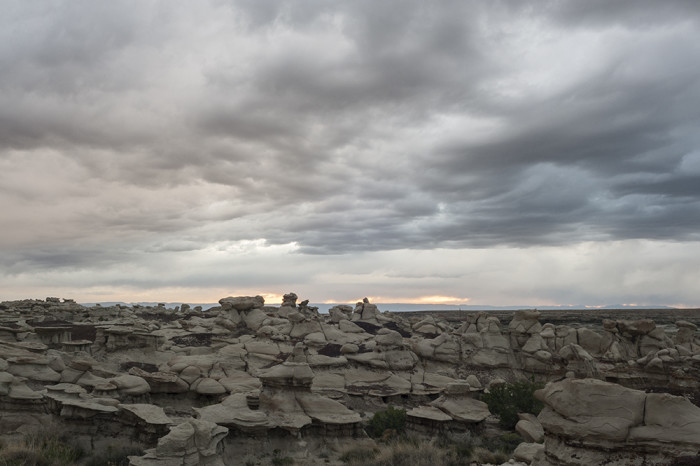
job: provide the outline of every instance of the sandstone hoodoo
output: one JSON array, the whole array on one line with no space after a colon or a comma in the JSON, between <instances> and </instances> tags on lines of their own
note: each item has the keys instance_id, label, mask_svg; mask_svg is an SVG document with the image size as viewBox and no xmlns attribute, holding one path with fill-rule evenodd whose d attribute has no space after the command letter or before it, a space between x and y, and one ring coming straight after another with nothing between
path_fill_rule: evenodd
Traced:
<instances>
[{"instance_id":1,"label":"sandstone hoodoo","mask_svg":"<svg viewBox=\"0 0 700 466\"><path fill-rule=\"evenodd\" d=\"M124 305L84 307L67 298L0 302L0 460L5 448L48 428L70 435L67 441L84 451L83 462L93 461L106 451L121 451L135 465L186 464L341 464L363 451L367 462L397 436L406 435L416 442L443 439L453 455L462 455L462 464L499 463L543 465L638 464L693 464L700 459L700 336L694 319L679 319L675 325L657 325L653 320L605 319L594 325L565 325L547 321L546 315L535 310L515 311L507 321L487 312L470 312L448 321L436 313L388 313L365 299L354 306L336 305L325 314L289 292L280 305L268 306L261 296L225 297L213 308ZM391 414L403 416L401 426L390 426L377 438L369 438L364 429L391 406Z\"/></svg>"}]
</instances>

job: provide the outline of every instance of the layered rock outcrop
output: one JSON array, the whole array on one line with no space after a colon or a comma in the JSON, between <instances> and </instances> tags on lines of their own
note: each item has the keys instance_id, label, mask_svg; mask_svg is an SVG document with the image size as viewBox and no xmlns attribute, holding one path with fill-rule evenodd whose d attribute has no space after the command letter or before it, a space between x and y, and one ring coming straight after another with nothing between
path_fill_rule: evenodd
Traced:
<instances>
[{"instance_id":1,"label":"layered rock outcrop","mask_svg":"<svg viewBox=\"0 0 700 466\"><path fill-rule=\"evenodd\" d=\"M680 457L700 458L700 409L685 398L662 393L647 393L594 379L567 379L549 384L536 394L546 405L538 418L544 428L545 446L541 454L537 455L532 464L539 466L573 466L597 464L620 465L656 465L669 464Z\"/></svg>"},{"instance_id":2,"label":"layered rock outcrop","mask_svg":"<svg viewBox=\"0 0 700 466\"><path fill-rule=\"evenodd\" d=\"M684 319L666 328L648 319L608 319L595 326L561 325L545 321L538 310L515 311L511 320L502 320L488 312L466 313L457 323L434 314L408 315L385 313L366 299L353 306L335 305L326 316L293 293L287 293L279 307L268 306L260 296L222 298L214 308L123 305L83 307L68 299L29 300L0 303L0 435L17 434L29 424L39 427L46 419L55 419L74 431L89 451L111 436L150 449L145 457L133 461L233 461L218 450L245 451L254 456L261 441L294 449L303 463L315 449L365 440L361 425L374 412L390 404L407 406L411 429L430 435L461 431L479 432L488 421L489 412L478 396L494 379L564 380L566 396L550 387L543 392L547 406L539 421L523 413L516 429L530 446L520 447L517 459L541 456L553 465L571 451L595 460L600 452L621 452L630 447L649 461L693 452L693 423L691 401L643 392L665 390L691 396L700 391L700 337L695 324ZM192 445L186 433L199 428L189 421L208 422L228 430L213 429L209 440ZM609 409L606 418L595 400L607 393L619 393L626 416ZM172 429L168 448L157 450L158 441ZM94 434L96 424L105 426L105 439ZM660 415L665 411L676 413L676 424ZM576 399L584 400L579 408L566 408ZM172 447L175 437L183 441L180 451Z\"/></svg>"}]
</instances>

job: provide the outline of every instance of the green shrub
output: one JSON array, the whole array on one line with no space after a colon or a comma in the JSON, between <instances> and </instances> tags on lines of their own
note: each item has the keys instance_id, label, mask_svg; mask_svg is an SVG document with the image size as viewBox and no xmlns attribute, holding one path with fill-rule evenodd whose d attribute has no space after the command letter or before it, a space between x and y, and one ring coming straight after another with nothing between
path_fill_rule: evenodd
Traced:
<instances>
[{"instance_id":1,"label":"green shrub","mask_svg":"<svg viewBox=\"0 0 700 466\"><path fill-rule=\"evenodd\" d=\"M365 429L368 435L373 438L379 438L384 436L389 437L395 435L401 435L405 433L406 419L406 410L389 406L387 410L375 413Z\"/></svg>"},{"instance_id":2,"label":"green shrub","mask_svg":"<svg viewBox=\"0 0 700 466\"><path fill-rule=\"evenodd\" d=\"M508 429L513 429L519 420L518 413L531 413L536 415L541 411L543 404L533 396L535 391L544 387L544 384L537 382L525 380L521 380L516 382L497 385L491 388L489 393L483 395L482 400L486 402L491 413L497 415L501 426Z\"/></svg>"}]
</instances>

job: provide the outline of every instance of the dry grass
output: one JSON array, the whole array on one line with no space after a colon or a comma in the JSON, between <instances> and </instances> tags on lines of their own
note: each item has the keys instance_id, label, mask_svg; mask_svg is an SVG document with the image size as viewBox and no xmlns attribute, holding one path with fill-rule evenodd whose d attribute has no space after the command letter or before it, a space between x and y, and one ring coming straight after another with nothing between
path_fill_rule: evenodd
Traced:
<instances>
[{"instance_id":1,"label":"dry grass","mask_svg":"<svg viewBox=\"0 0 700 466\"><path fill-rule=\"evenodd\" d=\"M373 450L355 448L346 452L340 459L350 466L391 466L395 465L410 466L467 466L471 464L501 464L506 462L511 458L512 447L507 440L502 438L486 439L481 438L469 439L464 442L456 442L445 439L437 439L425 440L414 438L398 437L385 442L379 442L378 447Z\"/></svg>"},{"instance_id":2,"label":"dry grass","mask_svg":"<svg viewBox=\"0 0 700 466\"><path fill-rule=\"evenodd\" d=\"M49 426L46 430L30 435L25 436L21 441L0 446L0 466L66 466L75 464L83 455L83 451L69 444L56 428Z\"/></svg>"},{"instance_id":3,"label":"dry grass","mask_svg":"<svg viewBox=\"0 0 700 466\"><path fill-rule=\"evenodd\" d=\"M381 445L376 450L368 450L354 449L347 452L340 459L351 466L391 466L395 465L410 466L456 466L469 465L471 458L464 450L461 451L453 445L440 445L435 441L420 441L404 438L402 439L395 439Z\"/></svg>"}]
</instances>

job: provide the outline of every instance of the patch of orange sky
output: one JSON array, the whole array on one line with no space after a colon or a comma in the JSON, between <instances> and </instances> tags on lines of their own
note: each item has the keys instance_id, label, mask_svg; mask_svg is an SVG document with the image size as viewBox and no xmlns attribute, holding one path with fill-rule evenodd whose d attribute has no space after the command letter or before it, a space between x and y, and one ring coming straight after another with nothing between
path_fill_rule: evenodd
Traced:
<instances>
[{"instance_id":1,"label":"patch of orange sky","mask_svg":"<svg viewBox=\"0 0 700 466\"><path fill-rule=\"evenodd\" d=\"M425 296L409 298L405 297L368 296L367 297L371 303L396 303L419 304L453 304L457 305L462 304L466 304L471 298L436 295ZM331 304L342 303L342 301L334 300L325 300L324 304ZM354 300L349 300L344 302L350 302L361 301L362 298Z\"/></svg>"}]
</instances>

